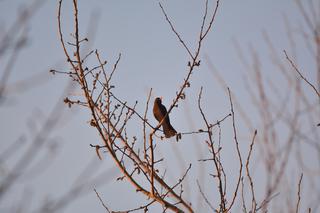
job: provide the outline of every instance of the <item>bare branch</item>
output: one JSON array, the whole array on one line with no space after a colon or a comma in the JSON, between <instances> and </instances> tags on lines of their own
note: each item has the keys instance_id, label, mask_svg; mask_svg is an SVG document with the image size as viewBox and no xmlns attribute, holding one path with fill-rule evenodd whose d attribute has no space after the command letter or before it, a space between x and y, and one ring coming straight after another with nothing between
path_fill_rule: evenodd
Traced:
<instances>
[{"instance_id":1,"label":"bare branch","mask_svg":"<svg viewBox=\"0 0 320 213\"><path fill-rule=\"evenodd\" d=\"M175 34L179 40L180 42L184 47L188 53L189 55L192 59L193 60L195 60L195 58L185 43L182 39L178 32L176 30L172 23L167 15L167 14L164 9L161 3L159 1L159 5L166 19L166 20L169 24L172 30Z\"/></svg>"},{"instance_id":2,"label":"bare branch","mask_svg":"<svg viewBox=\"0 0 320 213\"><path fill-rule=\"evenodd\" d=\"M198 180L196 181L199 189L200 193L207 204L211 209L212 211L216 211L215 210L212 205L209 201L207 197L205 195L201 188Z\"/></svg>"},{"instance_id":3,"label":"bare branch","mask_svg":"<svg viewBox=\"0 0 320 213\"><path fill-rule=\"evenodd\" d=\"M257 130L255 130L253 138L251 143L249 152L246 163L246 168L247 174L248 180L249 178L251 192L252 200L251 210L254 212L255 212L257 204L255 198L254 186L249 170L249 163L251 155L253 148L253 147L257 133Z\"/></svg>"},{"instance_id":4,"label":"bare branch","mask_svg":"<svg viewBox=\"0 0 320 213\"><path fill-rule=\"evenodd\" d=\"M228 87L228 91L230 103L232 118L232 123L233 127L234 139L236 146L237 153L239 158L239 163L240 165L238 179L235 191L230 205L227 210L229 211L232 207L236 198L240 183L242 174L242 168L243 166L242 159L239 147L239 145L237 137L237 133L235 125L235 117L234 112L232 99L230 90Z\"/></svg>"},{"instance_id":5,"label":"bare branch","mask_svg":"<svg viewBox=\"0 0 320 213\"><path fill-rule=\"evenodd\" d=\"M300 176L300 177L298 185L298 190L297 195L298 193L298 198L296 206L296 213L300 212L299 211L299 208L301 197L300 193L301 195L301 185L303 176L303 172Z\"/></svg>"},{"instance_id":6,"label":"bare branch","mask_svg":"<svg viewBox=\"0 0 320 213\"><path fill-rule=\"evenodd\" d=\"M107 206L106 206L104 202L95 188L94 189L94 190L99 200L102 205L106 210L108 213L112 213L111 212Z\"/></svg>"},{"instance_id":7,"label":"bare branch","mask_svg":"<svg viewBox=\"0 0 320 213\"><path fill-rule=\"evenodd\" d=\"M319 98L320 98L320 94L319 92L313 84L305 78L294 63L289 57L284 49L285 56L286 54L286 58L290 63L291 65L294 69L305 82L312 88Z\"/></svg>"}]
</instances>

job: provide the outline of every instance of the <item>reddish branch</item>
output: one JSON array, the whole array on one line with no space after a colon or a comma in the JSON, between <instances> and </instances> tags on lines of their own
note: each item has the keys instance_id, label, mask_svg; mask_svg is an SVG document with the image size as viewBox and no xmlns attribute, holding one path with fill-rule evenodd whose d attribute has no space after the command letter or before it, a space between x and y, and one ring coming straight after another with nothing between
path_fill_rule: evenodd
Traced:
<instances>
[{"instance_id":1,"label":"reddish branch","mask_svg":"<svg viewBox=\"0 0 320 213\"><path fill-rule=\"evenodd\" d=\"M234 141L236 145L236 148L239 160L239 174L238 179L234 193L231 203L227 209L228 212L232 207L234 203L237 196L238 191L241 179L242 173L242 168L243 166L242 159L239 147L239 145L237 137L237 133L235 125L235 117L234 112L232 99L230 89L228 88L229 99L230 101L230 105L232 117L232 121L234 137Z\"/></svg>"},{"instance_id":2,"label":"reddish branch","mask_svg":"<svg viewBox=\"0 0 320 213\"><path fill-rule=\"evenodd\" d=\"M256 211L257 203L255 197L254 186L252 178L250 174L249 168L249 164L251 155L253 148L253 147L257 133L257 130L255 130L253 138L251 143L249 152L246 163L246 168L247 176L249 180L251 192L252 199L251 206L251 211L254 212Z\"/></svg>"}]
</instances>

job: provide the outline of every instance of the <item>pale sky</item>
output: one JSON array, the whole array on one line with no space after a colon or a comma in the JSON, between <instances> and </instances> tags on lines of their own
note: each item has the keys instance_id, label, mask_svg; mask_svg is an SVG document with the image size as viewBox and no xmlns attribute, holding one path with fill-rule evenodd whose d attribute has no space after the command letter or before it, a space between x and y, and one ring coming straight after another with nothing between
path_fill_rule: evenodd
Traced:
<instances>
[{"instance_id":1,"label":"pale sky","mask_svg":"<svg viewBox=\"0 0 320 213\"><path fill-rule=\"evenodd\" d=\"M248 71L239 58L235 46L236 41L243 50L246 60L252 61L250 48L254 48L260 57L264 75L281 87L281 78L271 63L270 54L262 32L267 32L279 55L285 60L284 49L291 55L297 54L297 62L303 70L311 70L315 68L311 58L299 33L294 34L298 54L292 51L285 27L285 16L295 30L305 24L293 0L221 0L217 15L212 29L205 41L201 53L201 66L194 73L191 79L191 87L187 91L188 100L170 114L172 123L178 131L184 132L192 130L189 119L196 125L196 130L203 126L197 106L197 96L202 85L204 87L203 102L209 119L213 122L225 116L229 111L229 99L225 92L218 84L207 65L205 57L206 55L221 74L232 91L243 103L245 108L254 116L255 112L245 87L245 77ZM171 30L162 13L157 1L143 0L135 1L113 0L79 0L80 35L86 35L89 29L88 48L99 50L101 57L112 65L120 52L122 56L113 80L116 95L132 105L138 100L138 111L143 113L149 88L153 88L153 97L164 96L164 104L168 106L182 83L187 70L188 55ZM29 90L14 92L0 109L0 131L1 135L0 150L4 150L10 144L23 134L28 140L32 140L32 132L41 126L60 97L67 83L67 76L49 74L50 69L66 70L68 68L58 36L57 17L58 1L47 0L28 23L26 30L28 39L27 45L18 56L9 79L9 85L41 72L46 73L44 78L46 82ZM20 180L6 198L9 205L20 199L21 191L30 191L30 209L36 208L43 200L58 198L68 190L87 164L94 159L94 165L100 173L114 167L106 152L103 161L98 160L94 150L88 144L100 144L98 134L89 125L89 110L77 107L70 109L59 100L64 110L64 117L59 126L50 136L52 142L58 144L57 155L44 171L37 176ZM177 0L175 1L161 1L177 30L190 48L194 50L204 10L204 1ZM177 178L190 162L194 164L192 175L199 175L197 156L194 149L198 143L203 143L201 138L186 137L179 145L173 139L159 144L159 155L166 155L170 161L178 152L182 154L184 169L179 162L171 162L174 168L170 168L171 178ZM114 181L119 175L114 168L108 177L110 181L103 186L95 186L103 198L112 210L123 210L137 206L135 190L127 183ZM63 212L105 212L95 194L92 185L87 194L65 208ZM0 32L6 31L15 19L21 6L30 2L21 0L1 0L0 5ZM66 40L71 40L73 13L71 1L64 0L62 14L64 36ZM248 145L251 135L239 122L238 128L240 141ZM229 121L222 125L225 141L233 138ZM226 154L225 163L230 170L237 169L234 158ZM15 161L14 159L0 165L0 170L6 171ZM141 137L142 130L134 127L127 132ZM189 199L196 206L197 196L189 190ZM305 76L314 81L314 71L305 71ZM9 212L3 201L0 205L0 212ZM0 74L4 68L2 64L8 57L0 58ZM214 188L208 177L203 184ZM216 1L210 1L210 15L213 10ZM76 90L68 97L75 97L81 94ZM148 120L156 124L150 110ZM96 66L96 60L89 60L89 66ZM35 158L40 160L46 156L42 153ZM191 118L186 115L186 110L190 110ZM297 173L293 174L293 181L297 179ZM309 161L315 160L313 156L308 156ZM206 149L202 148L200 153L204 154ZM84 175L82 182L88 180ZM242 150L247 153L246 145ZM194 181L188 185L197 185ZM230 144L224 144L229 149Z\"/></svg>"}]
</instances>

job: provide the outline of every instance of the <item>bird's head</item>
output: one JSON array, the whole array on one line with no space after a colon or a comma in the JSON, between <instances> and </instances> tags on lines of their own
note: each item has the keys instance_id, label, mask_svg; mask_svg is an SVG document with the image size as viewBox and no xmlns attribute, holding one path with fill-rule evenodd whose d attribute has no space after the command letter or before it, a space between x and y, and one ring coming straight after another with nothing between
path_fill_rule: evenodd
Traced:
<instances>
[{"instance_id":1,"label":"bird's head","mask_svg":"<svg viewBox=\"0 0 320 213\"><path fill-rule=\"evenodd\" d=\"M160 104L162 103L162 97L158 97L155 99L155 103Z\"/></svg>"}]
</instances>

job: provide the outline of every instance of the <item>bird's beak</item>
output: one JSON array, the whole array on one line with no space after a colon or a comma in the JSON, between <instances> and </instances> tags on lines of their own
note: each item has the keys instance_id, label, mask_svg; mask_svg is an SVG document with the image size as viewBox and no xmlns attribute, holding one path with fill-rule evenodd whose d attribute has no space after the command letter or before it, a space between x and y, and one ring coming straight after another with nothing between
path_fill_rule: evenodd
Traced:
<instances>
[{"instance_id":1,"label":"bird's beak","mask_svg":"<svg viewBox=\"0 0 320 213\"><path fill-rule=\"evenodd\" d=\"M163 97L161 96L160 98L162 102L163 98Z\"/></svg>"}]
</instances>

